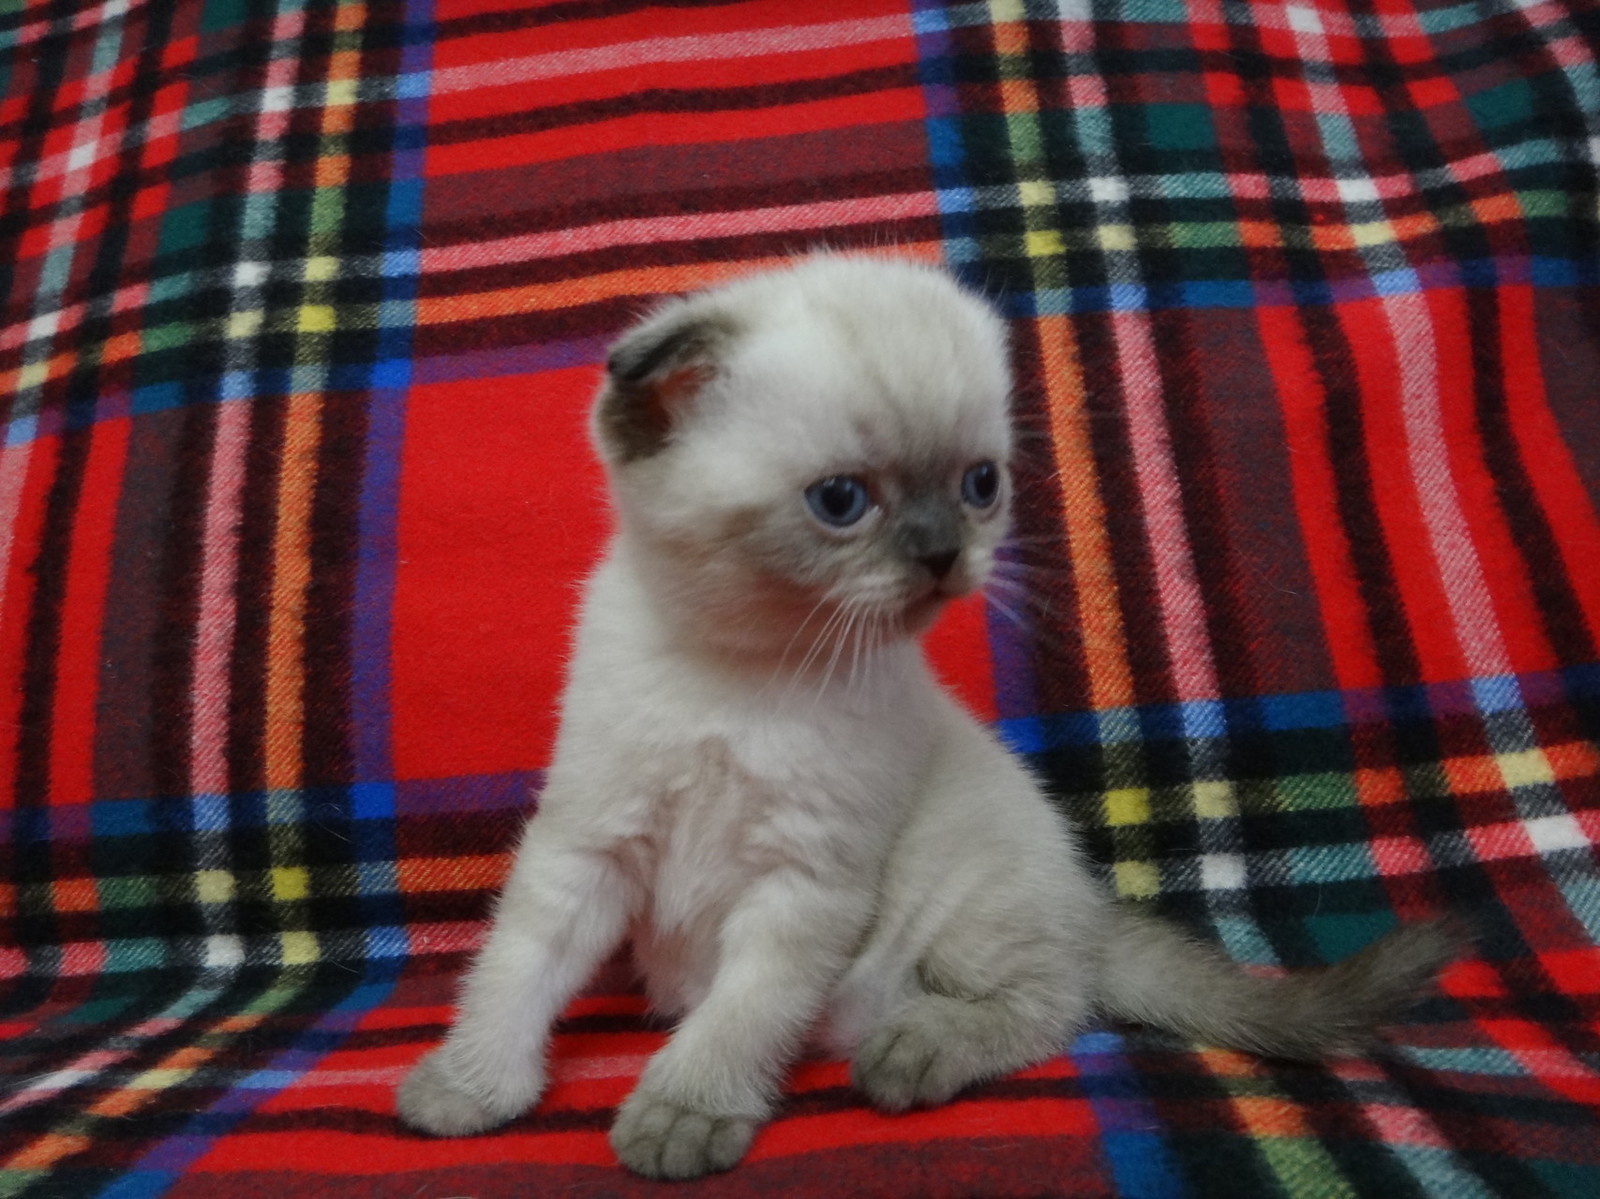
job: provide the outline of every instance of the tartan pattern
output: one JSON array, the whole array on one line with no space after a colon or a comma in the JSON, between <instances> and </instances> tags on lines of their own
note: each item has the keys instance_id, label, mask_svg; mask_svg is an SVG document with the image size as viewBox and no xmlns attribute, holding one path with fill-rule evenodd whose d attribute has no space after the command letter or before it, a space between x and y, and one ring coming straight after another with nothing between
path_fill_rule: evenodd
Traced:
<instances>
[{"instance_id":1,"label":"tartan pattern","mask_svg":"<svg viewBox=\"0 0 1600 1199\"><path fill-rule=\"evenodd\" d=\"M603 531L581 425L605 342L651 295L699 286L821 242L943 258L1014 317L1029 481L1014 556L1025 585L951 612L933 639L940 669L1053 784L1118 889L1186 920L1253 964L1309 965L1350 951L1398 917L1450 909L1473 921L1480 945L1372 1058L1293 1068L1121 1028L1088 1031L1058 1058L927 1113L886 1120L861 1109L840 1062L805 1062L748 1162L706 1192L959 1195L1588 1195L1600 1186L1600 877L1600 522L1599 10L1580 1L1192 0L634 3L56 0L0 6L0 398L0 1155L0 1196L631 1194L603 1141L609 1113L662 1035L621 980L606 977L566 1015L543 1107L494 1138L430 1143L396 1128L390 1088L434 1039L546 757L572 591Z\"/></svg>"}]
</instances>

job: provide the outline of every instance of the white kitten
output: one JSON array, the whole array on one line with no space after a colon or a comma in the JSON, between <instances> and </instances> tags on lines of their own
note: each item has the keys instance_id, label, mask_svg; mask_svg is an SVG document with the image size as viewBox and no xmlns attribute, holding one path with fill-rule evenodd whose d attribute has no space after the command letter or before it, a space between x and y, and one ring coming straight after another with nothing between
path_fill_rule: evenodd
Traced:
<instances>
[{"instance_id":1,"label":"white kitten","mask_svg":"<svg viewBox=\"0 0 1600 1199\"><path fill-rule=\"evenodd\" d=\"M600 961L628 936L655 1006L682 1019L619 1112L610 1139L623 1163L644 1175L682 1179L733 1166L773 1107L787 1068L813 1030L853 1063L854 1083L885 1110L943 1102L966 1085L1054 1055L1096 1009L1220 1043L1301 1057L1347 1048L1412 995L1454 951L1453 937L1438 925L1412 925L1334 968L1272 980L1251 976L1166 925L1119 908L1091 878L1066 824L1023 767L933 682L914 639L947 599L982 586L1008 523L1011 443L1004 327L988 307L933 269L905 262L821 256L668 304L617 342L593 417L594 438L609 471L619 528L586 592L553 764L445 1044L414 1068L397 1095L405 1122L441 1136L482 1132L521 1114L540 1098L549 1026Z\"/></svg>"}]
</instances>

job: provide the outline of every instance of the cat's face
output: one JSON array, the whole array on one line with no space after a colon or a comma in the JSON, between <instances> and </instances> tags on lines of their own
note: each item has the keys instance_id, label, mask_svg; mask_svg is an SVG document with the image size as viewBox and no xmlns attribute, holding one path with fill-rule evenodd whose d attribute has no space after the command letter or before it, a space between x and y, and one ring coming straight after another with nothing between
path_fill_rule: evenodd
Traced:
<instances>
[{"instance_id":1,"label":"cat's face","mask_svg":"<svg viewBox=\"0 0 1600 1199\"><path fill-rule=\"evenodd\" d=\"M713 640L757 651L847 642L858 647L922 631L947 600L982 586L1007 527L1010 492L1009 378L1002 325L990 309L935 270L902 262L817 256L788 271L753 276L667 307L624 336L613 351L595 416L596 439L608 466L624 531L659 577L661 602Z\"/></svg>"}]
</instances>

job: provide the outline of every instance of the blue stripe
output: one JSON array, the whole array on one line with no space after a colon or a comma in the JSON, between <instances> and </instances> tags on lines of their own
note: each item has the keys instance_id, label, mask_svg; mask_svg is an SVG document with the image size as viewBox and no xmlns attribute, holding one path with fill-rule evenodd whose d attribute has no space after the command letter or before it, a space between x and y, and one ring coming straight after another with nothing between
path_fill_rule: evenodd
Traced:
<instances>
[{"instance_id":1,"label":"blue stripe","mask_svg":"<svg viewBox=\"0 0 1600 1199\"><path fill-rule=\"evenodd\" d=\"M413 380L412 360L421 245L428 88L409 88L396 103L383 259L384 271L378 348L365 386L370 387L366 449L358 518L358 547L351 649L355 784L349 802L361 829L363 860L370 864L361 877L370 977L393 980L410 947L398 878L393 830L395 796L392 755L390 642L398 547L400 473L407 395ZM408 37L402 53L402 74L413 81L431 79L432 39ZM432 0L407 0L404 23L408 34L432 24Z\"/></svg>"},{"instance_id":2,"label":"blue stripe","mask_svg":"<svg viewBox=\"0 0 1600 1199\"><path fill-rule=\"evenodd\" d=\"M1221 737L1230 732L1289 731L1332 728L1369 721L1427 721L1450 715L1491 714L1523 709L1530 703L1600 699L1600 665L1592 664L1555 671L1373 689L1305 692L1224 700L1197 701L1000 719L996 732L1018 753L1039 753L1053 748L1203 737Z\"/></svg>"},{"instance_id":3,"label":"blue stripe","mask_svg":"<svg viewBox=\"0 0 1600 1199\"><path fill-rule=\"evenodd\" d=\"M1123 1037L1108 1031L1093 1031L1079 1036L1069 1051L1079 1073L1079 1081L1099 1125L1101 1146L1108 1160L1117 1193L1127 1199L1179 1199L1190 1194L1163 1139L1156 1131L1162 1124L1140 1087L1139 1077L1122 1053Z\"/></svg>"}]
</instances>

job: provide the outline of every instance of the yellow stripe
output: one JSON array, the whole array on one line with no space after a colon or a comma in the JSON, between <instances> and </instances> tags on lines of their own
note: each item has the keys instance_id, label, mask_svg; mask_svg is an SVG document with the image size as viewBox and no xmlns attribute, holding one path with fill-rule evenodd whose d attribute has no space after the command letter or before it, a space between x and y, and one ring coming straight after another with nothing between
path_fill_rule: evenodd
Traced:
<instances>
[{"instance_id":1,"label":"yellow stripe","mask_svg":"<svg viewBox=\"0 0 1600 1199\"><path fill-rule=\"evenodd\" d=\"M305 605L310 579L310 521L317 476L317 459L322 429L323 401L318 393L302 393L289 397L279 480L266 697L265 782L269 792L288 792L300 786L303 775ZM325 106L320 117L321 141L313 216L313 229L339 228L347 205L342 188L349 170L339 130L347 126L347 110ZM339 314L329 301L338 265L318 242L326 239L313 232L305 277L308 284L296 319L296 331L305 336L335 331ZM358 60L348 54L335 54L330 65L330 86L351 74ZM318 348L304 342L297 347L296 362L320 366ZM340 8L339 20L358 20L366 7L354 3Z\"/></svg>"},{"instance_id":2,"label":"yellow stripe","mask_svg":"<svg viewBox=\"0 0 1600 1199\"><path fill-rule=\"evenodd\" d=\"M321 431L322 398L316 393L289 397L278 493L272 593L269 619L266 699L265 780L268 789L293 789L300 785L302 774L301 746L304 723L304 612L310 577L310 519Z\"/></svg>"},{"instance_id":3,"label":"yellow stripe","mask_svg":"<svg viewBox=\"0 0 1600 1199\"><path fill-rule=\"evenodd\" d=\"M1061 315L1038 318L1044 385L1072 572L1089 682L1091 707L1098 709L1132 706L1134 695L1106 517L1092 451L1081 360L1071 322Z\"/></svg>"}]
</instances>

